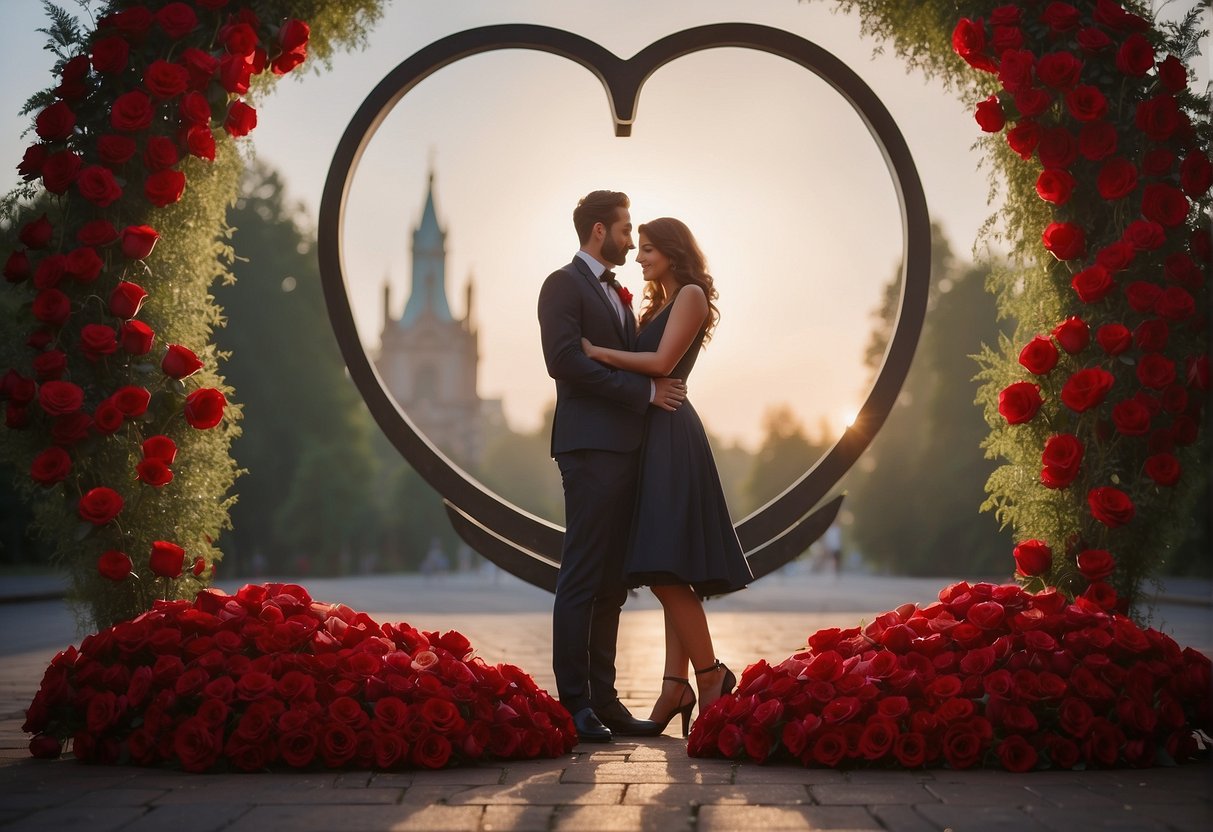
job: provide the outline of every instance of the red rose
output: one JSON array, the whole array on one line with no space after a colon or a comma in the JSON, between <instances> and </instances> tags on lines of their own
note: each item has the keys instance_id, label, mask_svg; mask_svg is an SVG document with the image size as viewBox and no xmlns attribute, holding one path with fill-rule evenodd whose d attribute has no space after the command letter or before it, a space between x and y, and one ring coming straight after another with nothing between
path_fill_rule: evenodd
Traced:
<instances>
[{"instance_id":1,"label":"red rose","mask_svg":"<svg viewBox=\"0 0 1213 832\"><path fill-rule=\"evenodd\" d=\"M53 226L44 213L37 219L23 225L19 233L19 241L29 249L43 249L50 243L53 232Z\"/></svg>"},{"instance_id":2,"label":"red rose","mask_svg":"<svg viewBox=\"0 0 1213 832\"><path fill-rule=\"evenodd\" d=\"M1030 121L1022 121L1008 131L1006 136L1009 147L1025 161L1031 159L1040 140L1040 128L1037 123Z\"/></svg>"},{"instance_id":3,"label":"red rose","mask_svg":"<svg viewBox=\"0 0 1213 832\"><path fill-rule=\"evenodd\" d=\"M49 155L42 167L43 184L47 191L57 194L62 194L77 180L82 164L82 158L72 151L64 150Z\"/></svg>"},{"instance_id":4,"label":"red rose","mask_svg":"<svg viewBox=\"0 0 1213 832\"><path fill-rule=\"evenodd\" d=\"M145 440L142 444L142 452L145 459L156 459L167 465L172 465L178 449L172 439L163 435L155 435Z\"/></svg>"},{"instance_id":5,"label":"red rose","mask_svg":"<svg viewBox=\"0 0 1213 832\"><path fill-rule=\"evenodd\" d=\"M118 184L112 172L108 168L98 165L93 165L83 169L76 180L76 188L84 198L101 208L105 208L122 197L122 189Z\"/></svg>"},{"instance_id":6,"label":"red rose","mask_svg":"<svg viewBox=\"0 0 1213 832\"><path fill-rule=\"evenodd\" d=\"M203 90L219 70L219 60L207 52L195 47L191 47L184 50L181 54L179 60L189 74L191 87L196 90Z\"/></svg>"},{"instance_id":7,"label":"red rose","mask_svg":"<svg viewBox=\"0 0 1213 832\"><path fill-rule=\"evenodd\" d=\"M167 99L179 95L185 91L189 82L189 73L185 68L177 64L163 60L154 60L147 68L144 73L143 80L144 87L156 98Z\"/></svg>"},{"instance_id":8,"label":"red rose","mask_svg":"<svg viewBox=\"0 0 1213 832\"><path fill-rule=\"evenodd\" d=\"M24 153L22 160L17 167L18 172L24 181L31 181L40 175L48 155L47 146L41 142L27 147Z\"/></svg>"},{"instance_id":9,"label":"red rose","mask_svg":"<svg viewBox=\"0 0 1213 832\"><path fill-rule=\"evenodd\" d=\"M215 143L214 136L209 127L200 125L190 126L185 130L183 142L192 156L210 161L215 159Z\"/></svg>"},{"instance_id":10,"label":"red rose","mask_svg":"<svg viewBox=\"0 0 1213 832\"><path fill-rule=\"evenodd\" d=\"M975 119L984 132L994 133L1001 131L1007 120L996 95L991 95L977 104L975 114Z\"/></svg>"},{"instance_id":11,"label":"red rose","mask_svg":"<svg viewBox=\"0 0 1213 832\"><path fill-rule=\"evenodd\" d=\"M1169 327L1165 320L1159 319L1151 319L1142 322L1134 331L1133 335L1138 348L1144 352L1158 352L1165 348L1169 338Z\"/></svg>"},{"instance_id":12,"label":"red rose","mask_svg":"<svg viewBox=\"0 0 1213 832\"><path fill-rule=\"evenodd\" d=\"M196 557L191 571L196 576L201 576L207 567L206 561L202 556Z\"/></svg>"},{"instance_id":13,"label":"red rose","mask_svg":"<svg viewBox=\"0 0 1213 832\"><path fill-rule=\"evenodd\" d=\"M218 80L221 86L229 93L233 95L245 95L249 90L250 78L254 67L245 56L228 54L224 56L220 61Z\"/></svg>"},{"instance_id":14,"label":"red rose","mask_svg":"<svg viewBox=\"0 0 1213 832\"><path fill-rule=\"evenodd\" d=\"M1138 182L1138 176L1136 168L1133 164L1123 157L1115 157L1106 161L1101 167L1096 180L1097 188L1102 198L1110 200L1121 198L1131 193L1136 189Z\"/></svg>"},{"instance_id":15,"label":"red rose","mask_svg":"<svg viewBox=\"0 0 1213 832\"><path fill-rule=\"evenodd\" d=\"M1090 341L1089 327L1080 317L1071 316L1056 326L1052 333L1066 353L1077 354L1086 349Z\"/></svg>"},{"instance_id":16,"label":"red rose","mask_svg":"<svg viewBox=\"0 0 1213 832\"><path fill-rule=\"evenodd\" d=\"M136 464L136 479L156 488L162 487L172 481L173 477L172 471L161 461L157 459L145 459Z\"/></svg>"},{"instance_id":17,"label":"red rose","mask_svg":"<svg viewBox=\"0 0 1213 832\"><path fill-rule=\"evenodd\" d=\"M108 435L115 433L123 424L124 416L111 399L107 399L98 405L93 414L93 427L99 434Z\"/></svg>"},{"instance_id":18,"label":"red rose","mask_svg":"<svg viewBox=\"0 0 1213 832\"><path fill-rule=\"evenodd\" d=\"M1033 53L1027 50L1008 50L1002 54L999 67L997 71L999 81L1005 89L1013 93L1029 88L1032 83L1035 60Z\"/></svg>"},{"instance_id":19,"label":"red rose","mask_svg":"<svg viewBox=\"0 0 1213 832\"><path fill-rule=\"evenodd\" d=\"M1126 351L1132 344L1132 334L1124 325L1116 323L1102 325L1096 333L1096 340L1109 356L1116 356Z\"/></svg>"},{"instance_id":20,"label":"red rose","mask_svg":"<svg viewBox=\"0 0 1213 832\"><path fill-rule=\"evenodd\" d=\"M72 382L58 381L48 381L39 386L37 394L39 403L44 412L51 416L59 416L76 412L82 407L84 395L82 388Z\"/></svg>"},{"instance_id":21,"label":"red rose","mask_svg":"<svg viewBox=\"0 0 1213 832\"><path fill-rule=\"evenodd\" d=\"M150 567L156 575L169 578L175 578L180 576L183 568L185 552L183 548L173 543L166 541L155 541L152 545L150 557Z\"/></svg>"},{"instance_id":22,"label":"red rose","mask_svg":"<svg viewBox=\"0 0 1213 832\"><path fill-rule=\"evenodd\" d=\"M1033 419L1043 403L1039 391L1039 386L1028 382L1017 382L1010 385L999 393L999 412L1010 425L1025 423Z\"/></svg>"},{"instance_id":23,"label":"red rose","mask_svg":"<svg viewBox=\"0 0 1213 832\"><path fill-rule=\"evenodd\" d=\"M1054 128L1047 128L1042 131L1040 141L1037 148L1037 154L1041 163L1045 168L1054 169L1065 169L1070 167L1078 156L1078 147L1073 135L1064 126Z\"/></svg>"},{"instance_id":24,"label":"red rose","mask_svg":"<svg viewBox=\"0 0 1213 832\"><path fill-rule=\"evenodd\" d=\"M1065 204L1070 200L1076 182L1073 176L1064 170L1054 169L1044 169L1037 179L1036 190L1041 199L1052 204L1060 206Z\"/></svg>"},{"instance_id":25,"label":"red rose","mask_svg":"<svg viewBox=\"0 0 1213 832\"><path fill-rule=\"evenodd\" d=\"M1139 103L1135 112L1135 125L1151 139L1157 142L1166 141L1178 130L1184 119L1173 96L1164 94Z\"/></svg>"},{"instance_id":26,"label":"red rose","mask_svg":"<svg viewBox=\"0 0 1213 832\"><path fill-rule=\"evenodd\" d=\"M1180 189L1167 184L1154 183L1146 185L1143 192L1141 212L1146 219L1157 222L1166 228L1172 228L1183 224L1190 210L1190 204Z\"/></svg>"},{"instance_id":27,"label":"red rose","mask_svg":"<svg viewBox=\"0 0 1213 832\"><path fill-rule=\"evenodd\" d=\"M1050 2L1039 18L1044 23L1055 33L1061 33L1071 31L1077 27L1080 19L1078 10L1070 4L1062 2Z\"/></svg>"},{"instance_id":28,"label":"red rose","mask_svg":"<svg viewBox=\"0 0 1213 832\"><path fill-rule=\"evenodd\" d=\"M906 768L918 768L926 762L927 754L926 738L919 732L908 732L899 735L894 743L893 751L899 765Z\"/></svg>"},{"instance_id":29,"label":"red rose","mask_svg":"<svg viewBox=\"0 0 1213 832\"><path fill-rule=\"evenodd\" d=\"M162 207L175 203L180 199L185 188L186 178L184 174L175 170L162 170L150 174L145 182L144 193L147 199L155 206Z\"/></svg>"},{"instance_id":30,"label":"red rose","mask_svg":"<svg viewBox=\"0 0 1213 832\"><path fill-rule=\"evenodd\" d=\"M124 350L131 355L144 355L150 352L154 339L154 333L144 322L135 320L128 320L123 325L120 332L120 339Z\"/></svg>"},{"instance_id":31,"label":"red rose","mask_svg":"<svg viewBox=\"0 0 1213 832\"><path fill-rule=\"evenodd\" d=\"M310 27L306 22L296 19L287 19L279 31L278 39L280 48L283 52L289 52L306 46L310 37Z\"/></svg>"},{"instance_id":32,"label":"red rose","mask_svg":"<svg viewBox=\"0 0 1213 832\"><path fill-rule=\"evenodd\" d=\"M221 391L213 388L202 388L192 392L186 399L184 410L185 419L193 427L197 429L208 429L214 427L222 420L227 401Z\"/></svg>"},{"instance_id":33,"label":"red rose","mask_svg":"<svg viewBox=\"0 0 1213 832\"><path fill-rule=\"evenodd\" d=\"M124 320L128 320L136 316L148 294L143 288L133 282L120 281L111 294L109 300L109 311L113 316Z\"/></svg>"},{"instance_id":34,"label":"red rose","mask_svg":"<svg viewBox=\"0 0 1213 832\"><path fill-rule=\"evenodd\" d=\"M1182 321L1195 314L1195 300L1191 294L1181 287L1171 286L1164 288L1154 305L1155 311L1163 318L1172 321Z\"/></svg>"},{"instance_id":35,"label":"red rose","mask_svg":"<svg viewBox=\"0 0 1213 832\"><path fill-rule=\"evenodd\" d=\"M176 142L164 136L154 136L149 138L143 156L144 165L150 170L162 170L174 166L179 160L179 153Z\"/></svg>"},{"instance_id":36,"label":"red rose","mask_svg":"<svg viewBox=\"0 0 1213 832\"><path fill-rule=\"evenodd\" d=\"M161 363L161 369L167 375L178 380L186 378L200 370L205 365L192 351L185 347L175 344L169 344Z\"/></svg>"},{"instance_id":37,"label":"red rose","mask_svg":"<svg viewBox=\"0 0 1213 832\"><path fill-rule=\"evenodd\" d=\"M1077 273L1071 281L1071 286L1080 300L1086 303L1094 303L1104 298L1114 289L1116 285L1109 270L1102 265L1096 264Z\"/></svg>"},{"instance_id":38,"label":"red rose","mask_svg":"<svg viewBox=\"0 0 1213 832\"><path fill-rule=\"evenodd\" d=\"M122 94L114 102L111 109L111 125L117 130L125 132L134 132L146 129L151 125L154 115L154 109L150 97L139 89Z\"/></svg>"},{"instance_id":39,"label":"red rose","mask_svg":"<svg viewBox=\"0 0 1213 832\"><path fill-rule=\"evenodd\" d=\"M1018 573L1025 577L1045 575L1052 569L1052 553L1050 547L1041 540L1032 539L1024 541L1015 547L1013 553Z\"/></svg>"},{"instance_id":40,"label":"red rose","mask_svg":"<svg viewBox=\"0 0 1213 832\"><path fill-rule=\"evenodd\" d=\"M51 431L53 441L57 444L68 446L84 440L88 436L88 432L92 424L92 419L85 413L81 411L57 417Z\"/></svg>"},{"instance_id":41,"label":"red rose","mask_svg":"<svg viewBox=\"0 0 1213 832\"><path fill-rule=\"evenodd\" d=\"M1030 771L1035 767L1038 761L1038 755L1036 750L1026 738L1018 734L1013 734L1004 739L998 746L996 752L1003 767L1009 771L1019 773Z\"/></svg>"},{"instance_id":42,"label":"red rose","mask_svg":"<svg viewBox=\"0 0 1213 832\"><path fill-rule=\"evenodd\" d=\"M1088 581L1099 581L1107 577L1114 571L1116 564L1111 554L1105 550L1097 549L1092 549L1081 552L1077 557L1077 565L1079 570Z\"/></svg>"},{"instance_id":43,"label":"red rose","mask_svg":"<svg viewBox=\"0 0 1213 832\"><path fill-rule=\"evenodd\" d=\"M1164 60L1158 63L1158 76L1164 88L1173 93L1182 91L1188 86L1188 75L1187 70L1183 63L1175 55L1168 55Z\"/></svg>"},{"instance_id":44,"label":"red rose","mask_svg":"<svg viewBox=\"0 0 1213 832\"><path fill-rule=\"evenodd\" d=\"M126 68L129 57L129 45L125 39L119 36L109 36L95 41L92 48L91 57L92 66L98 72L104 74L117 74Z\"/></svg>"},{"instance_id":45,"label":"red rose","mask_svg":"<svg viewBox=\"0 0 1213 832\"><path fill-rule=\"evenodd\" d=\"M1058 359L1058 352L1051 339L1037 335L1021 351L1019 355L1019 363L1035 375L1046 375L1055 366Z\"/></svg>"},{"instance_id":46,"label":"red rose","mask_svg":"<svg viewBox=\"0 0 1213 832\"><path fill-rule=\"evenodd\" d=\"M84 245L96 247L106 245L118 239L118 232L111 223L103 219L89 221L81 226L77 233L77 241Z\"/></svg>"},{"instance_id":47,"label":"red rose","mask_svg":"<svg viewBox=\"0 0 1213 832\"><path fill-rule=\"evenodd\" d=\"M118 167L130 160L137 150L137 143L131 137L114 134L107 134L99 137L97 141L97 149L100 160L110 167Z\"/></svg>"},{"instance_id":48,"label":"red rose","mask_svg":"<svg viewBox=\"0 0 1213 832\"><path fill-rule=\"evenodd\" d=\"M71 456L63 449L55 445L44 450L35 456L31 464L30 474L32 479L41 485L48 487L64 480L70 472L72 464Z\"/></svg>"},{"instance_id":49,"label":"red rose","mask_svg":"<svg viewBox=\"0 0 1213 832\"><path fill-rule=\"evenodd\" d=\"M67 358L65 351L55 349L37 355L32 362L32 366L39 380L44 381L60 379L66 370Z\"/></svg>"},{"instance_id":50,"label":"red rose","mask_svg":"<svg viewBox=\"0 0 1213 832\"><path fill-rule=\"evenodd\" d=\"M1205 277L1202 271L1192 258L1181 252L1174 252L1164 260L1164 275L1169 280L1181 284L1194 290L1199 290L1204 281Z\"/></svg>"},{"instance_id":51,"label":"red rose","mask_svg":"<svg viewBox=\"0 0 1213 832\"><path fill-rule=\"evenodd\" d=\"M136 418L144 414L150 402L150 394L145 388L135 385L127 385L117 389L110 398L126 418Z\"/></svg>"},{"instance_id":52,"label":"red rose","mask_svg":"<svg viewBox=\"0 0 1213 832\"><path fill-rule=\"evenodd\" d=\"M1079 153L1089 160L1096 161L1109 157L1116 151L1118 144L1118 135L1114 126L1105 121L1095 121L1084 124L1078 134L1078 147Z\"/></svg>"},{"instance_id":53,"label":"red rose","mask_svg":"<svg viewBox=\"0 0 1213 832\"><path fill-rule=\"evenodd\" d=\"M123 506L123 498L115 490L102 486L93 488L85 493L78 502L78 514L81 519L98 526L107 524L118 515Z\"/></svg>"},{"instance_id":54,"label":"red rose","mask_svg":"<svg viewBox=\"0 0 1213 832\"><path fill-rule=\"evenodd\" d=\"M274 74L279 75L285 74L304 62L306 58L306 47L300 47L290 51L283 52L276 56L271 63L271 69Z\"/></svg>"},{"instance_id":55,"label":"red rose","mask_svg":"<svg viewBox=\"0 0 1213 832\"><path fill-rule=\"evenodd\" d=\"M1121 238L1132 244L1137 251L1158 249L1165 241L1165 231L1159 223L1146 220L1135 220L1129 224Z\"/></svg>"},{"instance_id":56,"label":"red rose","mask_svg":"<svg viewBox=\"0 0 1213 832\"><path fill-rule=\"evenodd\" d=\"M444 736L433 733L428 733L417 741L413 746L411 757L414 763L427 768L436 769L444 767L450 759L451 749L449 740Z\"/></svg>"},{"instance_id":57,"label":"red rose","mask_svg":"<svg viewBox=\"0 0 1213 832\"><path fill-rule=\"evenodd\" d=\"M1048 53L1042 56L1036 64L1036 76L1043 83L1051 87L1061 89L1069 89L1077 84L1083 65L1082 61L1069 51Z\"/></svg>"},{"instance_id":58,"label":"red rose","mask_svg":"<svg viewBox=\"0 0 1213 832\"><path fill-rule=\"evenodd\" d=\"M256 110L243 102L238 100L232 103L224 123L225 130L234 137L245 136L255 128L257 123L257 117Z\"/></svg>"},{"instance_id":59,"label":"red rose","mask_svg":"<svg viewBox=\"0 0 1213 832\"><path fill-rule=\"evenodd\" d=\"M1078 474L1084 451L1082 443L1073 434L1057 434L1047 440L1042 453L1043 466L1041 476L1042 483L1049 488L1063 488L1071 484Z\"/></svg>"},{"instance_id":60,"label":"red rose","mask_svg":"<svg viewBox=\"0 0 1213 832\"><path fill-rule=\"evenodd\" d=\"M1086 251L1085 235L1081 227L1075 224L1066 222L1053 222L1048 225L1042 235L1042 241L1045 248L1057 259L1063 261L1081 257Z\"/></svg>"},{"instance_id":61,"label":"red rose","mask_svg":"<svg viewBox=\"0 0 1213 832\"><path fill-rule=\"evenodd\" d=\"M30 268L30 262L28 256L24 250L15 250L9 257L4 266L4 275L7 281L11 283L17 283L23 281L29 276Z\"/></svg>"},{"instance_id":62,"label":"red rose","mask_svg":"<svg viewBox=\"0 0 1213 832\"><path fill-rule=\"evenodd\" d=\"M1129 241L1121 240L1103 247L1096 255L1096 263L1113 272L1120 271L1128 267L1134 260L1136 253L1136 248Z\"/></svg>"},{"instance_id":63,"label":"red rose","mask_svg":"<svg viewBox=\"0 0 1213 832\"><path fill-rule=\"evenodd\" d=\"M958 770L970 768L979 761L983 750L983 742L979 734L974 730L963 723L959 723L949 728L945 734L943 744L943 749L945 758L951 767Z\"/></svg>"},{"instance_id":64,"label":"red rose","mask_svg":"<svg viewBox=\"0 0 1213 832\"><path fill-rule=\"evenodd\" d=\"M1022 22L1022 11L1019 6L1012 4L1008 4L996 7L991 11L990 22L995 25L1017 25Z\"/></svg>"},{"instance_id":65,"label":"red rose","mask_svg":"<svg viewBox=\"0 0 1213 832\"><path fill-rule=\"evenodd\" d=\"M1162 409L1172 413L1179 413L1183 412L1187 409L1189 401L1188 393L1184 387L1179 384L1172 384L1163 391L1162 396ZM1138 395L1144 396L1148 395L1143 392Z\"/></svg>"},{"instance_id":66,"label":"red rose","mask_svg":"<svg viewBox=\"0 0 1213 832\"><path fill-rule=\"evenodd\" d=\"M32 313L37 320L53 326L61 326L69 318L71 311L70 299L61 291L54 288L47 288L41 290L35 297L32 308Z\"/></svg>"},{"instance_id":67,"label":"red rose","mask_svg":"<svg viewBox=\"0 0 1213 832\"><path fill-rule=\"evenodd\" d=\"M1039 88L1028 88L1014 93L1013 98L1014 104L1021 117L1030 117L1038 115L1049 109L1053 102L1053 95L1047 90Z\"/></svg>"},{"instance_id":68,"label":"red rose","mask_svg":"<svg viewBox=\"0 0 1213 832\"><path fill-rule=\"evenodd\" d=\"M1159 485L1166 486L1173 486L1180 478L1182 471L1180 462L1173 454L1164 452L1152 455L1145 460L1144 469L1147 476Z\"/></svg>"},{"instance_id":69,"label":"red rose","mask_svg":"<svg viewBox=\"0 0 1213 832\"><path fill-rule=\"evenodd\" d=\"M1162 390L1174 382L1176 377L1175 361L1157 352L1151 352L1144 355L1138 363L1136 373L1138 380L1146 387L1151 389Z\"/></svg>"},{"instance_id":70,"label":"red rose","mask_svg":"<svg viewBox=\"0 0 1213 832\"><path fill-rule=\"evenodd\" d=\"M82 329L80 335L80 346L84 355L88 360L96 362L102 357L111 354L117 350L116 334L113 328L102 324L87 324Z\"/></svg>"},{"instance_id":71,"label":"red rose","mask_svg":"<svg viewBox=\"0 0 1213 832\"><path fill-rule=\"evenodd\" d=\"M182 98L179 105L179 111L183 121L189 124L206 126L210 123L212 115L210 105L205 95L199 92L188 92Z\"/></svg>"},{"instance_id":72,"label":"red rose","mask_svg":"<svg viewBox=\"0 0 1213 832\"><path fill-rule=\"evenodd\" d=\"M34 273L34 286L39 289L48 289L57 286L61 280L66 270L66 256L59 254L54 254L46 257L39 263Z\"/></svg>"},{"instance_id":73,"label":"red rose","mask_svg":"<svg viewBox=\"0 0 1213 832\"><path fill-rule=\"evenodd\" d=\"M1079 85L1066 95L1066 104L1070 114L1079 122L1091 122L1103 118L1107 111L1107 100L1099 88L1089 85Z\"/></svg>"},{"instance_id":74,"label":"red rose","mask_svg":"<svg viewBox=\"0 0 1213 832\"><path fill-rule=\"evenodd\" d=\"M179 39L190 33L198 24L197 16L192 7L184 2L172 2L155 12L155 19L160 28L171 38Z\"/></svg>"},{"instance_id":75,"label":"red rose","mask_svg":"<svg viewBox=\"0 0 1213 832\"><path fill-rule=\"evenodd\" d=\"M110 550L105 552L99 557L97 565L98 571L103 577L113 581L122 581L131 573L132 563L129 557L123 552L115 550Z\"/></svg>"},{"instance_id":76,"label":"red rose","mask_svg":"<svg viewBox=\"0 0 1213 832\"><path fill-rule=\"evenodd\" d=\"M219 41L230 54L241 55L252 55L258 44L258 38L255 30L247 23L239 22L229 24L222 27L219 32Z\"/></svg>"},{"instance_id":77,"label":"red rose","mask_svg":"<svg viewBox=\"0 0 1213 832\"><path fill-rule=\"evenodd\" d=\"M1085 412L1097 406L1103 401L1115 380L1112 374L1101 368L1096 367L1081 370L1073 374L1065 383L1060 395L1064 404L1072 410L1079 413Z\"/></svg>"},{"instance_id":78,"label":"red rose","mask_svg":"<svg viewBox=\"0 0 1213 832\"><path fill-rule=\"evenodd\" d=\"M104 264L93 248L89 246L82 246L71 251L66 257L65 268L66 272L79 282L86 283L95 280L99 275Z\"/></svg>"},{"instance_id":79,"label":"red rose","mask_svg":"<svg viewBox=\"0 0 1213 832\"><path fill-rule=\"evenodd\" d=\"M1118 50L1115 61L1117 69L1126 75L1137 77L1143 76L1154 67L1155 57L1153 48L1149 42L1143 35L1136 33L1127 37Z\"/></svg>"},{"instance_id":80,"label":"red rose","mask_svg":"<svg viewBox=\"0 0 1213 832\"><path fill-rule=\"evenodd\" d=\"M35 129L38 136L46 141L57 141L66 139L72 135L77 119L75 114L67 103L63 101L56 101L40 111L35 120Z\"/></svg>"},{"instance_id":81,"label":"red rose","mask_svg":"<svg viewBox=\"0 0 1213 832\"><path fill-rule=\"evenodd\" d=\"M1151 418L1151 414L1148 408L1136 399L1129 399L1118 403L1112 408L1112 419L1119 433L1129 436L1141 436L1149 432Z\"/></svg>"},{"instance_id":82,"label":"red rose","mask_svg":"<svg viewBox=\"0 0 1213 832\"><path fill-rule=\"evenodd\" d=\"M1093 518L1112 529L1125 525L1133 519L1135 512L1135 507L1129 496L1124 492L1116 488L1108 486L1093 488L1088 494L1088 502Z\"/></svg>"},{"instance_id":83,"label":"red rose","mask_svg":"<svg viewBox=\"0 0 1213 832\"><path fill-rule=\"evenodd\" d=\"M980 17L976 22L965 18L958 22L952 34L952 46L954 51L973 68L988 72L995 72L995 67L986 50L987 45L984 24Z\"/></svg>"},{"instance_id":84,"label":"red rose","mask_svg":"<svg viewBox=\"0 0 1213 832\"><path fill-rule=\"evenodd\" d=\"M1180 184L1186 194L1193 198L1200 198L1208 191L1213 182L1213 164L1207 156L1199 150L1194 149L1188 153L1180 165Z\"/></svg>"},{"instance_id":85,"label":"red rose","mask_svg":"<svg viewBox=\"0 0 1213 832\"><path fill-rule=\"evenodd\" d=\"M835 767L846 756L848 744L845 733L840 728L830 728L820 732L814 741L811 752L811 759L815 762L824 766Z\"/></svg>"},{"instance_id":86,"label":"red rose","mask_svg":"<svg viewBox=\"0 0 1213 832\"><path fill-rule=\"evenodd\" d=\"M211 768L218 759L222 751L222 730L210 726L197 715L186 719L178 725L173 735L173 750L185 771L202 772Z\"/></svg>"}]
</instances>

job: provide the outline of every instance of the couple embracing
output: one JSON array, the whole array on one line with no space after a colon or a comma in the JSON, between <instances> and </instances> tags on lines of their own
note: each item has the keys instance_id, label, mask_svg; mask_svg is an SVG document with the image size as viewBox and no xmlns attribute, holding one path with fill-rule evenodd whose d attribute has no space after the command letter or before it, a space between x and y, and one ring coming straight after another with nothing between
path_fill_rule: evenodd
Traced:
<instances>
[{"instance_id":1,"label":"couple embracing","mask_svg":"<svg viewBox=\"0 0 1213 832\"><path fill-rule=\"evenodd\" d=\"M581 247L570 264L549 275L540 291L538 309L544 358L557 390L551 450L560 470L565 497L566 529L553 612L553 663L560 702L571 712L581 742L608 742L614 736L657 736L680 714L685 737L696 702L701 713L736 684L735 675L716 658L702 603L703 597L739 590L753 578L734 532L704 427L687 399L685 382L718 317L715 290L697 242L681 221L663 217L639 226L637 261L644 271L645 289L639 322L634 316L628 295L611 273L634 247L628 197L620 192L594 191L579 202L572 216ZM649 586L662 604L665 624L665 670L661 692L648 719L636 719L619 700L615 685L615 657L620 612L630 587Z\"/></svg>"}]
</instances>

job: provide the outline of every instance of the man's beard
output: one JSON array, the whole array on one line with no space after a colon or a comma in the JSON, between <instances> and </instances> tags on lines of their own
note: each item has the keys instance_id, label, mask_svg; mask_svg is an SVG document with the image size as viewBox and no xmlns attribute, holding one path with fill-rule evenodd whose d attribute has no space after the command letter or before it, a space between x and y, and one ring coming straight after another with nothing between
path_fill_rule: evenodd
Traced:
<instances>
[{"instance_id":1,"label":"man's beard","mask_svg":"<svg viewBox=\"0 0 1213 832\"><path fill-rule=\"evenodd\" d=\"M627 250L617 245L614 241L609 238L605 238L602 247L601 252L603 259L610 263L619 266L626 264L626 258Z\"/></svg>"}]
</instances>

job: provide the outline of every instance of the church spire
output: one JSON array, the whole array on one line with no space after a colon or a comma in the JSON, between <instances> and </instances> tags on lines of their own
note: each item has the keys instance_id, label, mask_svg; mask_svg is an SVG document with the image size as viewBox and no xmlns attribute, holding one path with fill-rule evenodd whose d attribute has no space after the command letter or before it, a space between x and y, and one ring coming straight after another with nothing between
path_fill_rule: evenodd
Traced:
<instances>
[{"instance_id":1,"label":"church spire","mask_svg":"<svg viewBox=\"0 0 1213 832\"><path fill-rule=\"evenodd\" d=\"M434 175L431 169L428 180L427 192L420 222L413 232L412 253L412 282L410 294L399 322L402 327L409 327L423 316L429 314L441 321L448 322L454 320L447 301L445 278L446 252L445 243L446 233L439 224L434 202Z\"/></svg>"}]
</instances>

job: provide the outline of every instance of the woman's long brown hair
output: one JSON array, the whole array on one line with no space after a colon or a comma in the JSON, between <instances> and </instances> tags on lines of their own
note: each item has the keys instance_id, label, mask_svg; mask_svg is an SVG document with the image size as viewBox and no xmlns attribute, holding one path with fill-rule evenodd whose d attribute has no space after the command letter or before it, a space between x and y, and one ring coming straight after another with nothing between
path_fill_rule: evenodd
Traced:
<instances>
[{"instance_id":1,"label":"woman's long brown hair","mask_svg":"<svg viewBox=\"0 0 1213 832\"><path fill-rule=\"evenodd\" d=\"M663 217L639 225L638 232L646 237L651 245L668 258L677 282L681 286L695 284L702 288L708 301L709 313L702 330L704 334L704 344L708 341L719 319L719 313L714 301L718 297L713 278L707 271L705 258L693 235L683 222L675 218ZM639 323L643 327L660 311L668 300L661 284L656 281L648 281L645 288L643 309Z\"/></svg>"}]
</instances>

